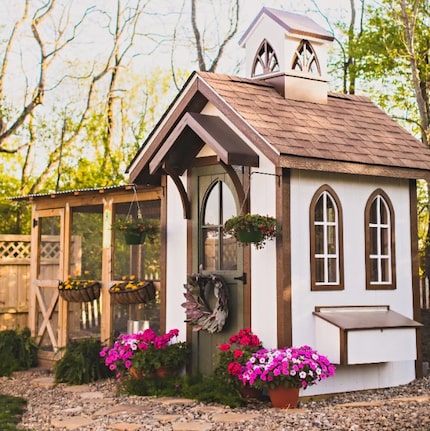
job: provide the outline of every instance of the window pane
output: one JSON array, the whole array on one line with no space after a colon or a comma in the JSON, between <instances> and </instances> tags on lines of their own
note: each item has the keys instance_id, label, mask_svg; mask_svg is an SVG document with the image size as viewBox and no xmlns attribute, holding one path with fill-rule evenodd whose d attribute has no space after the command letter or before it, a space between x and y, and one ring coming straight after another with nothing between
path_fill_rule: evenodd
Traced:
<instances>
[{"instance_id":1,"label":"window pane","mask_svg":"<svg viewBox=\"0 0 430 431\"><path fill-rule=\"evenodd\" d=\"M380 232L381 238L381 254L384 255L388 255L389 251L389 229L385 228L381 228Z\"/></svg>"},{"instance_id":2,"label":"window pane","mask_svg":"<svg viewBox=\"0 0 430 431\"><path fill-rule=\"evenodd\" d=\"M237 242L235 238L231 236L227 237L225 235L223 241L222 266L222 270L237 270Z\"/></svg>"},{"instance_id":3,"label":"window pane","mask_svg":"<svg viewBox=\"0 0 430 431\"><path fill-rule=\"evenodd\" d=\"M378 229L376 228L369 228L369 232L370 250L370 254L376 255L377 253L378 255Z\"/></svg>"},{"instance_id":4,"label":"window pane","mask_svg":"<svg viewBox=\"0 0 430 431\"><path fill-rule=\"evenodd\" d=\"M337 259L333 258L329 258L328 261L328 280L326 280L330 283L336 283L337 281Z\"/></svg>"},{"instance_id":5,"label":"window pane","mask_svg":"<svg viewBox=\"0 0 430 431\"><path fill-rule=\"evenodd\" d=\"M390 282L391 280L390 262L388 258L382 258L381 261L381 277L380 281L383 282Z\"/></svg>"},{"instance_id":6,"label":"window pane","mask_svg":"<svg viewBox=\"0 0 430 431\"><path fill-rule=\"evenodd\" d=\"M315 267L316 271L315 275L315 279L317 283L322 283L325 281L324 278L324 259L322 258L316 258L315 261Z\"/></svg>"},{"instance_id":7,"label":"window pane","mask_svg":"<svg viewBox=\"0 0 430 431\"><path fill-rule=\"evenodd\" d=\"M324 252L324 226L320 225L316 225L318 226L315 226L315 253L318 254L323 254Z\"/></svg>"},{"instance_id":8,"label":"window pane","mask_svg":"<svg viewBox=\"0 0 430 431\"><path fill-rule=\"evenodd\" d=\"M377 200L375 199L372 204L370 208L369 218L369 222L373 224L374 224L378 223L377 208Z\"/></svg>"},{"instance_id":9,"label":"window pane","mask_svg":"<svg viewBox=\"0 0 430 431\"><path fill-rule=\"evenodd\" d=\"M315 216L314 220L316 221L320 221L320 222L324 220L323 203L323 196L321 196L318 200L315 207Z\"/></svg>"},{"instance_id":10,"label":"window pane","mask_svg":"<svg viewBox=\"0 0 430 431\"><path fill-rule=\"evenodd\" d=\"M369 260L370 266L370 280L371 282L375 282L379 281L378 278L378 260L374 258L370 258Z\"/></svg>"},{"instance_id":11,"label":"window pane","mask_svg":"<svg viewBox=\"0 0 430 431\"><path fill-rule=\"evenodd\" d=\"M232 217L236 215L236 207L234 197L230 189L225 183L220 183L223 184L222 206L223 209L222 214L222 224L227 220Z\"/></svg>"},{"instance_id":12,"label":"window pane","mask_svg":"<svg viewBox=\"0 0 430 431\"><path fill-rule=\"evenodd\" d=\"M219 240L218 229L202 229L203 241L203 266L205 270L213 271L220 268L219 263Z\"/></svg>"},{"instance_id":13,"label":"window pane","mask_svg":"<svg viewBox=\"0 0 430 431\"><path fill-rule=\"evenodd\" d=\"M380 202L380 223L383 224L388 224L389 222L389 216L388 209L384 200L381 197Z\"/></svg>"},{"instance_id":14,"label":"window pane","mask_svg":"<svg viewBox=\"0 0 430 431\"><path fill-rule=\"evenodd\" d=\"M327 200L326 204L327 210L327 217L326 221L329 222L336 222L336 213L334 205L334 203L331 198L331 197L327 195Z\"/></svg>"},{"instance_id":15,"label":"window pane","mask_svg":"<svg viewBox=\"0 0 430 431\"><path fill-rule=\"evenodd\" d=\"M336 254L337 252L336 232L336 226L327 226L327 252L330 254Z\"/></svg>"},{"instance_id":16,"label":"window pane","mask_svg":"<svg viewBox=\"0 0 430 431\"><path fill-rule=\"evenodd\" d=\"M215 226L220 224L219 216L220 196L220 182L218 182L212 189L209 194L205 203L203 224L206 226L211 225Z\"/></svg>"}]
</instances>

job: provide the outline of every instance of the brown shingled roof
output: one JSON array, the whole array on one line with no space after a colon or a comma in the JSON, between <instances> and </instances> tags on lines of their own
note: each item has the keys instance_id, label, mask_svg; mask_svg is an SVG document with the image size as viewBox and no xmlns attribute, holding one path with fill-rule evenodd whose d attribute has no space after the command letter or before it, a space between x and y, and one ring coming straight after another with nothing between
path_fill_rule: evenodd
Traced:
<instances>
[{"instance_id":1,"label":"brown shingled roof","mask_svg":"<svg viewBox=\"0 0 430 431\"><path fill-rule=\"evenodd\" d=\"M270 84L257 80L204 72L194 72L140 149L129 167L131 180L135 181L138 177L145 180L154 175L149 173L149 163L158 152L186 112L200 112L209 101L251 142L277 166L289 168L392 177L430 180L430 149L404 129L368 99L362 96L329 93L327 104L314 103L287 99L280 95Z\"/></svg>"},{"instance_id":2,"label":"brown shingled roof","mask_svg":"<svg viewBox=\"0 0 430 431\"><path fill-rule=\"evenodd\" d=\"M430 161L430 149L404 129L367 98L360 96L329 93L327 105L286 99L267 84L253 80L202 72L198 72L199 77L217 93L241 117L281 154L281 158L291 156L386 167L423 170L421 178L429 177Z\"/></svg>"}]
</instances>

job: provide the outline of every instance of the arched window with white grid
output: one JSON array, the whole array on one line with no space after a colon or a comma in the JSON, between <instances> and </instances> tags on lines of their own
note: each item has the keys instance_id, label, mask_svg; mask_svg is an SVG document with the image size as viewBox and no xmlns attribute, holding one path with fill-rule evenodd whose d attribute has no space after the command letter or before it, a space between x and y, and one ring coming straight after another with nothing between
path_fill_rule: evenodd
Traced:
<instances>
[{"instance_id":1,"label":"arched window with white grid","mask_svg":"<svg viewBox=\"0 0 430 431\"><path fill-rule=\"evenodd\" d=\"M310 246L311 254L310 258L311 262L311 290L341 290L344 288L343 277L343 256L342 209L338 197L332 188L328 185L324 185L317 190L313 197L310 207Z\"/></svg>"}]
</instances>

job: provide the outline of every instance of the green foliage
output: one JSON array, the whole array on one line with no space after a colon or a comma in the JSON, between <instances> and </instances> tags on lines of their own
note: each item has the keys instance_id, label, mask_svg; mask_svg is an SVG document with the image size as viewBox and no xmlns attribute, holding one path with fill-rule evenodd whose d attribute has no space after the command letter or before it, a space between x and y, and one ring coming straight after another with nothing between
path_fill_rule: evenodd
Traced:
<instances>
[{"instance_id":1,"label":"green foliage","mask_svg":"<svg viewBox=\"0 0 430 431\"><path fill-rule=\"evenodd\" d=\"M25 409L26 403L25 399L0 394L0 429L3 431L14 431L19 429L16 426L20 421Z\"/></svg>"},{"instance_id":2,"label":"green foliage","mask_svg":"<svg viewBox=\"0 0 430 431\"><path fill-rule=\"evenodd\" d=\"M10 376L15 371L25 370L37 366L38 362L37 354L38 348L28 328L24 328L22 331L16 330L10 330L0 331L0 376Z\"/></svg>"},{"instance_id":3,"label":"green foliage","mask_svg":"<svg viewBox=\"0 0 430 431\"><path fill-rule=\"evenodd\" d=\"M189 345L185 342L177 342L168 345L161 349L151 344L146 350L137 350L132 360L132 363L135 368L142 371L146 374L149 374L154 372L161 367L167 366L175 370L178 370L184 366L190 353Z\"/></svg>"},{"instance_id":4,"label":"green foliage","mask_svg":"<svg viewBox=\"0 0 430 431\"><path fill-rule=\"evenodd\" d=\"M246 401L242 397L239 392L230 386L226 386L224 381L214 376L210 376L204 377L200 376L196 377L183 376L181 377L171 377L163 379L157 378L144 378L138 379L130 378L123 382L122 391L130 395L147 396L172 396L193 399L206 403L214 403L232 407L239 407L244 405Z\"/></svg>"},{"instance_id":5,"label":"green foliage","mask_svg":"<svg viewBox=\"0 0 430 431\"><path fill-rule=\"evenodd\" d=\"M84 384L110 377L112 377L110 370L105 366L103 361L99 354L102 348L101 341L93 338L88 338L70 342L64 349L64 356L55 364L54 371L55 383L66 383L72 385L77 385Z\"/></svg>"}]
</instances>

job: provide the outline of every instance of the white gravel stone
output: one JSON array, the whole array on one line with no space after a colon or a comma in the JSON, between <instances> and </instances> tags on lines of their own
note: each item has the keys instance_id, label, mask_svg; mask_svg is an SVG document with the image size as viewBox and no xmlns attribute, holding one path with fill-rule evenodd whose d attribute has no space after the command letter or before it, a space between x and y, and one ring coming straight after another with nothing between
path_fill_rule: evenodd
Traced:
<instances>
[{"instance_id":1,"label":"white gravel stone","mask_svg":"<svg viewBox=\"0 0 430 431\"><path fill-rule=\"evenodd\" d=\"M65 385L35 385L30 383L36 379L49 378L48 372L40 369L34 369L29 371L15 373L12 378L0 377L0 393L23 397L28 401L27 408L20 425L21 429L31 431L55 431L69 429L84 431L131 430L142 431L150 430L165 431L195 429L219 431L430 431L430 376L415 381L408 385L382 390L341 394L321 401L300 402L299 409L291 411L272 408L268 402L251 402L246 407L233 409L222 406L208 406L196 401L184 400L162 400L152 397L143 397L119 395L115 380L107 380L90 384L85 386L85 394L97 394L97 400L89 396L83 398L81 390L75 390ZM104 403L100 403L100 393Z\"/></svg>"}]
</instances>

